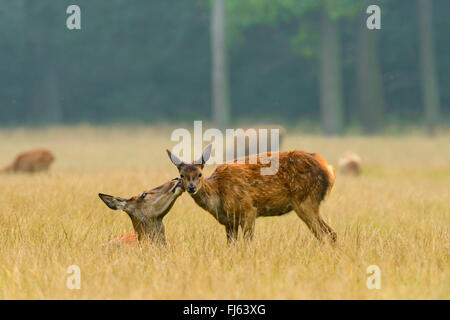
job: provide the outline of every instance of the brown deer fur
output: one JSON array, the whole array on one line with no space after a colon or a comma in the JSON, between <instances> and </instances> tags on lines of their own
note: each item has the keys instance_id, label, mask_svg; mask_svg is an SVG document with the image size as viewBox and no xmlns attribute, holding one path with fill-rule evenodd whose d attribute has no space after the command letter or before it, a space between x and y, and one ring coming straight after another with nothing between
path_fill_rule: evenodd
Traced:
<instances>
[{"instance_id":1,"label":"brown deer fur","mask_svg":"<svg viewBox=\"0 0 450 320\"><path fill-rule=\"evenodd\" d=\"M203 154L201 159L195 163L191 164L184 163L168 150L169 156L178 169L181 177L184 189L188 191L196 203L215 217L219 223L225 226L228 241L233 241L237 239L239 225L243 231L245 239L252 239L254 230L255 218L263 216L278 216L294 210L297 214L307 225L317 238L322 239L325 234L332 240L336 241L336 234L321 217L319 213L319 207L321 202L333 186L335 177L333 168L326 163L321 157L316 154L302 151L279 152L279 169L275 175L261 175L260 170L263 166L260 161L261 157L272 157L270 153L257 155L258 164L249 164L248 157L243 165L236 162L219 165L209 178L205 179L202 175L203 166L210 156L211 146L209 146Z\"/></svg>"},{"instance_id":2,"label":"brown deer fur","mask_svg":"<svg viewBox=\"0 0 450 320\"><path fill-rule=\"evenodd\" d=\"M9 173L16 172L21 172L32 173L40 171L47 171L55 159L53 155L50 151L41 149L43 150L34 150L18 155L13 163L4 169L3 168L3 172Z\"/></svg>"},{"instance_id":3,"label":"brown deer fur","mask_svg":"<svg viewBox=\"0 0 450 320\"><path fill-rule=\"evenodd\" d=\"M108 243L114 246L122 244L134 244L138 240L148 239L158 243L165 243L165 228L162 221L165 215L169 212L176 200L184 191L180 181L176 178L154 189L145 192L140 195L126 199L103 194L100 193L99 196L104 203L111 209L116 210L122 210L127 213L131 220L135 233L126 234L112 240Z\"/></svg>"},{"instance_id":4,"label":"brown deer fur","mask_svg":"<svg viewBox=\"0 0 450 320\"><path fill-rule=\"evenodd\" d=\"M136 236L136 233L127 233L115 238L111 240L106 244L105 243L104 247L112 248L116 248L124 246L135 246L138 242L138 240Z\"/></svg>"}]
</instances>

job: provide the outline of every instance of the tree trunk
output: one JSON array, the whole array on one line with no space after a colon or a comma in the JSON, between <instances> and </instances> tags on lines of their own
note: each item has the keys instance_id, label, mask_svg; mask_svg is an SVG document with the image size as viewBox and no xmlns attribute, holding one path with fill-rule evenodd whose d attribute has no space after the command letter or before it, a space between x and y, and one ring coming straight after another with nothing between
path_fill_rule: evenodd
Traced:
<instances>
[{"instance_id":1,"label":"tree trunk","mask_svg":"<svg viewBox=\"0 0 450 320\"><path fill-rule=\"evenodd\" d=\"M45 38L30 32L36 29L36 24L42 23L38 18L43 10L49 11L52 10L49 6L42 7L33 0L26 0L24 6L26 18L25 29L25 50L24 69L25 81L24 86L26 117L27 122L34 124L41 124L56 123L61 121L62 115L60 100L60 96L59 81L56 68L51 39L48 38L49 34L45 34Z\"/></svg>"},{"instance_id":2,"label":"tree trunk","mask_svg":"<svg viewBox=\"0 0 450 320\"><path fill-rule=\"evenodd\" d=\"M228 77L226 55L226 21L225 8L224 4L225 0L212 0L211 23L212 62L212 91L213 119L215 124L219 129L224 130L228 125L230 114L228 91Z\"/></svg>"},{"instance_id":3,"label":"tree trunk","mask_svg":"<svg viewBox=\"0 0 450 320\"><path fill-rule=\"evenodd\" d=\"M342 75L341 68L340 45L339 28L338 23L330 19L325 9L324 10L322 16L321 56L320 57L320 97L322 117L323 126L325 134L330 135L338 135L342 133L343 119L343 100L341 79Z\"/></svg>"},{"instance_id":4,"label":"tree trunk","mask_svg":"<svg viewBox=\"0 0 450 320\"><path fill-rule=\"evenodd\" d=\"M367 30L366 23L367 16L364 11L358 22L357 55L357 75L360 117L363 129L366 134L372 134L381 130L383 125L383 117L386 106L384 97L382 77L380 65L378 58L377 37L377 30ZM366 1L366 8L370 4Z\"/></svg>"},{"instance_id":5,"label":"tree trunk","mask_svg":"<svg viewBox=\"0 0 450 320\"><path fill-rule=\"evenodd\" d=\"M28 121L35 124L54 124L60 122L62 118L61 111L59 85L55 66L50 62L42 62L36 68L40 75L35 79L28 95Z\"/></svg>"},{"instance_id":6,"label":"tree trunk","mask_svg":"<svg viewBox=\"0 0 450 320\"><path fill-rule=\"evenodd\" d=\"M436 70L434 46L433 15L433 5L432 0L418 0L419 22L420 59L421 61L422 85L423 104L425 109L425 113L426 125L428 133L431 137L435 134L439 116L439 112L440 106L438 80Z\"/></svg>"}]
</instances>

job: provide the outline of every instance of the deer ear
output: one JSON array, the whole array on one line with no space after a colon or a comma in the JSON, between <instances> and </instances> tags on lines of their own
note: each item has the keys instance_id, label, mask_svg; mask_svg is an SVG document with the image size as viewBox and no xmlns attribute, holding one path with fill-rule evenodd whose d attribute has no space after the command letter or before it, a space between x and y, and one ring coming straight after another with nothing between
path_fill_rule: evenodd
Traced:
<instances>
[{"instance_id":1,"label":"deer ear","mask_svg":"<svg viewBox=\"0 0 450 320\"><path fill-rule=\"evenodd\" d=\"M125 209L127 205L127 201L126 200L121 198L115 197L108 195L99 193L99 196L100 198L110 209L115 210L123 210Z\"/></svg>"},{"instance_id":2,"label":"deer ear","mask_svg":"<svg viewBox=\"0 0 450 320\"><path fill-rule=\"evenodd\" d=\"M209 160L211 153L212 148L212 144L211 144L207 146L203 152L201 162L201 168L203 169L204 166L207 161Z\"/></svg>"},{"instance_id":3,"label":"deer ear","mask_svg":"<svg viewBox=\"0 0 450 320\"><path fill-rule=\"evenodd\" d=\"M174 165L175 165L179 170L181 166L185 163L169 150L168 149L166 150L169 156L169 157Z\"/></svg>"}]
</instances>

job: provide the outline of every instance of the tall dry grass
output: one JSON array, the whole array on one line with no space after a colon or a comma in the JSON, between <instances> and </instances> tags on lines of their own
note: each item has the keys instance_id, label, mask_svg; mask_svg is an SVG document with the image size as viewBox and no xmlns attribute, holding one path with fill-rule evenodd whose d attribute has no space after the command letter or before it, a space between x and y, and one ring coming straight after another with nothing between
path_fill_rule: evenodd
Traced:
<instances>
[{"instance_id":1,"label":"tall dry grass","mask_svg":"<svg viewBox=\"0 0 450 320\"><path fill-rule=\"evenodd\" d=\"M449 255L450 188L450 160L449 135L431 139L421 137L329 138L292 134L287 137L284 149L302 149L319 153L334 165L341 152L352 149L363 157L364 175L358 178L338 177L333 192L322 208L322 214L339 235L336 247L317 242L307 228L294 213L280 217L257 219L255 241L249 244L240 241L236 246L226 246L224 228L193 202L187 194L182 196L165 219L168 247L162 248L145 244L139 247L105 250L100 246L113 237L132 230L131 224L124 213L109 210L97 197L98 191L127 197L160 184L177 175L164 150L172 145L169 128L75 128L0 130L0 166L6 165L19 152L36 147L46 147L54 151L57 159L50 174L0 176L0 299L185 299L450 299ZM381 290L369 290L366 286L366 267L377 264L381 270ZM70 290L66 287L67 267L75 264L81 268L81 290Z\"/></svg>"}]
</instances>

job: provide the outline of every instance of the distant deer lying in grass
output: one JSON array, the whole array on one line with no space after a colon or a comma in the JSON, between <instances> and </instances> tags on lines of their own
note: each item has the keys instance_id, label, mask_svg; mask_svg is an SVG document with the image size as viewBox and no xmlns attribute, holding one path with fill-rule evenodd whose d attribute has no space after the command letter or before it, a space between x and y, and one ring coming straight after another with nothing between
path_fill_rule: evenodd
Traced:
<instances>
[{"instance_id":1,"label":"distant deer lying in grass","mask_svg":"<svg viewBox=\"0 0 450 320\"><path fill-rule=\"evenodd\" d=\"M114 246L119 246L125 244L136 244L137 241L148 239L156 243L165 244L165 228L162 221L165 215L169 212L176 200L184 191L182 187L180 179L176 178L156 188L129 199L125 199L99 193L100 198L111 210L122 210L127 213L131 220L135 233L126 234L114 239L110 241L109 245Z\"/></svg>"},{"instance_id":2,"label":"distant deer lying in grass","mask_svg":"<svg viewBox=\"0 0 450 320\"><path fill-rule=\"evenodd\" d=\"M335 176L333 168L316 154L302 151L290 151L271 154L267 153L257 155L257 164L250 164L248 156L243 164L236 162L223 164L218 166L209 178L203 179L202 170L211 153L211 145L204 150L202 158L191 164L182 162L178 157L167 150L171 160L178 168L184 189L188 191L196 203L215 217L221 224L225 226L228 243L238 239L238 226L244 231L244 238L249 240L253 238L255 219L262 216L278 216L294 210L297 214L307 225L318 239L322 239L325 234L331 241L336 241L336 234L319 215L319 206L334 184ZM260 162L265 157L279 162L278 171L272 175L261 175L261 168L265 166ZM277 161L275 155L279 156Z\"/></svg>"},{"instance_id":3,"label":"distant deer lying in grass","mask_svg":"<svg viewBox=\"0 0 450 320\"><path fill-rule=\"evenodd\" d=\"M55 159L52 153L47 150L42 149L38 150L34 150L18 155L13 163L2 170L2 172L6 173L21 172L32 173L42 171L47 171Z\"/></svg>"},{"instance_id":4,"label":"distant deer lying in grass","mask_svg":"<svg viewBox=\"0 0 450 320\"><path fill-rule=\"evenodd\" d=\"M361 158L356 154L352 152L346 152L341 155L341 156L338 163L340 173L344 175L348 175L359 176L361 173Z\"/></svg>"}]
</instances>

